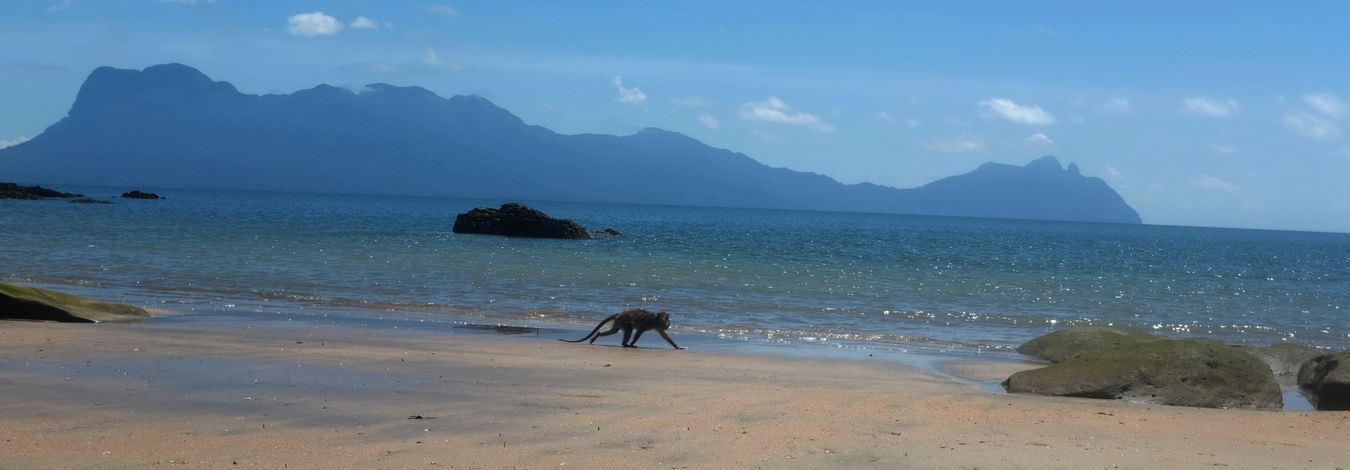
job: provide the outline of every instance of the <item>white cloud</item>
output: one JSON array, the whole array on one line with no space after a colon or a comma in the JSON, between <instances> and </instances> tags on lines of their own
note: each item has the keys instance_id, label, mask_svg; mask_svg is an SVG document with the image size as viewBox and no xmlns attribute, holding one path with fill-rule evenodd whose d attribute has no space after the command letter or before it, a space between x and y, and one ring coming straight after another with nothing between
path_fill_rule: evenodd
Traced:
<instances>
[{"instance_id":1,"label":"white cloud","mask_svg":"<svg viewBox=\"0 0 1350 470\"><path fill-rule=\"evenodd\" d=\"M1288 114L1283 120L1286 126L1299 133L1315 139L1328 139L1339 135L1339 127L1332 121L1318 117L1309 113Z\"/></svg>"},{"instance_id":2,"label":"white cloud","mask_svg":"<svg viewBox=\"0 0 1350 470\"><path fill-rule=\"evenodd\" d=\"M637 87L625 87L621 76L614 76L612 82L617 89L619 94L618 100L622 103L639 106L645 105L648 96Z\"/></svg>"},{"instance_id":3,"label":"white cloud","mask_svg":"<svg viewBox=\"0 0 1350 470\"><path fill-rule=\"evenodd\" d=\"M1045 134L1039 132L1033 134L1026 139L1026 142L1030 144L1045 145L1053 145L1056 143Z\"/></svg>"},{"instance_id":4,"label":"white cloud","mask_svg":"<svg viewBox=\"0 0 1350 470\"><path fill-rule=\"evenodd\" d=\"M442 58L436 50L431 48L425 48L421 54L411 54L390 60L380 60L357 62L343 67L366 73L375 73L389 75L406 75L436 73L443 73L449 71L461 71L469 69L464 63Z\"/></svg>"},{"instance_id":5,"label":"white cloud","mask_svg":"<svg viewBox=\"0 0 1350 470\"><path fill-rule=\"evenodd\" d=\"M718 119L714 116L710 114L706 113L701 113L698 117L700 123L705 127L711 130L716 131L720 129L720 123Z\"/></svg>"},{"instance_id":6,"label":"white cloud","mask_svg":"<svg viewBox=\"0 0 1350 470\"><path fill-rule=\"evenodd\" d=\"M670 100L671 105L677 108L706 108L715 105L712 101L701 97L693 96L688 97L671 98Z\"/></svg>"},{"instance_id":7,"label":"white cloud","mask_svg":"<svg viewBox=\"0 0 1350 470\"><path fill-rule=\"evenodd\" d=\"M799 125L815 131L828 133L837 132L836 128L819 117L812 114L793 110L791 106L775 96L771 96L764 101L743 104L739 115L746 120L769 122L782 124Z\"/></svg>"},{"instance_id":8,"label":"white cloud","mask_svg":"<svg viewBox=\"0 0 1350 470\"><path fill-rule=\"evenodd\" d=\"M1302 98L1307 105L1324 114L1331 117L1342 117L1346 112L1346 105L1336 95L1326 93L1304 95Z\"/></svg>"},{"instance_id":9,"label":"white cloud","mask_svg":"<svg viewBox=\"0 0 1350 470\"><path fill-rule=\"evenodd\" d=\"M46 13L55 13L66 10L72 6L72 0L61 0L51 5L46 9Z\"/></svg>"},{"instance_id":10,"label":"white cloud","mask_svg":"<svg viewBox=\"0 0 1350 470\"><path fill-rule=\"evenodd\" d=\"M1182 110L1189 113L1213 117L1223 118L1235 116L1240 108L1239 104L1236 100L1229 98L1222 100L1214 100L1203 97L1190 97L1184 99Z\"/></svg>"},{"instance_id":11,"label":"white cloud","mask_svg":"<svg viewBox=\"0 0 1350 470\"><path fill-rule=\"evenodd\" d=\"M451 17L456 17L461 16L457 9L448 5L439 4L435 5L430 5L426 7L426 11L435 14Z\"/></svg>"},{"instance_id":12,"label":"white cloud","mask_svg":"<svg viewBox=\"0 0 1350 470\"><path fill-rule=\"evenodd\" d=\"M443 65L444 62L436 51L432 48L428 48L424 51L421 62L426 65L436 67Z\"/></svg>"},{"instance_id":13,"label":"white cloud","mask_svg":"<svg viewBox=\"0 0 1350 470\"><path fill-rule=\"evenodd\" d=\"M1117 182L1123 180L1124 176L1118 169L1113 166L1107 165L1104 170L1104 174L1109 181Z\"/></svg>"},{"instance_id":14,"label":"white cloud","mask_svg":"<svg viewBox=\"0 0 1350 470\"><path fill-rule=\"evenodd\" d=\"M916 128L921 126L921 122L913 117L902 118L898 118L884 111L879 110L874 112L872 116L875 121L886 124L902 124L908 127Z\"/></svg>"},{"instance_id":15,"label":"white cloud","mask_svg":"<svg viewBox=\"0 0 1350 470\"><path fill-rule=\"evenodd\" d=\"M1240 187L1211 176L1202 174L1198 178L1191 180L1190 185L1199 189L1232 192L1237 191Z\"/></svg>"},{"instance_id":16,"label":"white cloud","mask_svg":"<svg viewBox=\"0 0 1350 470\"><path fill-rule=\"evenodd\" d=\"M1046 125L1055 123L1056 119L1053 115L1036 105L1023 106L1004 98L993 98L976 103L979 107L984 108L986 117L998 117L1016 123L1036 125Z\"/></svg>"},{"instance_id":17,"label":"white cloud","mask_svg":"<svg viewBox=\"0 0 1350 470\"><path fill-rule=\"evenodd\" d=\"M12 140L0 139L0 149L2 149L13 146L21 144L29 140L29 138L25 136L20 136Z\"/></svg>"},{"instance_id":18,"label":"white cloud","mask_svg":"<svg viewBox=\"0 0 1350 470\"><path fill-rule=\"evenodd\" d=\"M1132 112L1132 102L1126 98L1120 97L1113 97L1095 107L1098 113L1105 114L1127 114Z\"/></svg>"},{"instance_id":19,"label":"white cloud","mask_svg":"<svg viewBox=\"0 0 1350 470\"><path fill-rule=\"evenodd\" d=\"M971 153L984 151L987 147L983 137L976 135L964 134L960 136L938 139L925 142L925 147L931 150L946 153Z\"/></svg>"},{"instance_id":20,"label":"white cloud","mask_svg":"<svg viewBox=\"0 0 1350 470\"><path fill-rule=\"evenodd\" d=\"M379 29L379 23L363 16L359 16L349 24L349 27L356 29Z\"/></svg>"},{"instance_id":21,"label":"white cloud","mask_svg":"<svg viewBox=\"0 0 1350 470\"><path fill-rule=\"evenodd\" d=\"M288 17L288 30L290 34L304 37L327 36L335 35L343 28L343 24L335 18L326 14L320 10L315 12L298 14Z\"/></svg>"}]
</instances>

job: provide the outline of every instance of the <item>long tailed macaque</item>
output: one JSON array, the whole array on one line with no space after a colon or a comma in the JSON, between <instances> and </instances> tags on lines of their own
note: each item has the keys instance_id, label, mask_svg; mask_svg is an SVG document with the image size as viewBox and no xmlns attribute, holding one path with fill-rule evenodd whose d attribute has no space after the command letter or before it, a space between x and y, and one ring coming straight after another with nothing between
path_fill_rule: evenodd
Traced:
<instances>
[{"instance_id":1,"label":"long tailed macaque","mask_svg":"<svg viewBox=\"0 0 1350 470\"><path fill-rule=\"evenodd\" d=\"M654 313L641 309L631 309L610 316L601 321L589 334L579 340L571 340L559 339L560 341L578 343L589 339L592 345L599 337L615 334L622 329L624 335L622 342L622 347L633 347L644 332L654 329L675 349L686 349L676 344L666 331L670 327L669 314L665 312ZM607 322L612 322L611 328L604 332L596 334ZM632 333L636 330L636 334Z\"/></svg>"}]
</instances>

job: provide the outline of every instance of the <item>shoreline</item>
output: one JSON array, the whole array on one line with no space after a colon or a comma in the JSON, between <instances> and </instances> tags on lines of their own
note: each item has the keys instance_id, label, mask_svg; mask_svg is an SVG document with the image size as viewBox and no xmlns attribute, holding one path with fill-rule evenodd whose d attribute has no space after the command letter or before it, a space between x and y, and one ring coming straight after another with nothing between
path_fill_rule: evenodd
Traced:
<instances>
[{"instance_id":1,"label":"shoreline","mask_svg":"<svg viewBox=\"0 0 1350 470\"><path fill-rule=\"evenodd\" d=\"M1340 438L1350 430L1350 413L1271 412L1132 405L1113 401L998 394L894 361L805 358L649 347L630 351L613 345L581 345L462 330L377 329L312 323L221 318L196 321L185 317L159 323L82 325L11 322L0 324L0 381L11 398L0 405L0 442L8 463L19 467L134 468L174 462L201 466L467 468L596 466L698 468L920 467L1138 468L1215 466L1332 468L1350 457ZM1002 363L965 363L971 377L1004 373Z\"/></svg>"}]
</instances>

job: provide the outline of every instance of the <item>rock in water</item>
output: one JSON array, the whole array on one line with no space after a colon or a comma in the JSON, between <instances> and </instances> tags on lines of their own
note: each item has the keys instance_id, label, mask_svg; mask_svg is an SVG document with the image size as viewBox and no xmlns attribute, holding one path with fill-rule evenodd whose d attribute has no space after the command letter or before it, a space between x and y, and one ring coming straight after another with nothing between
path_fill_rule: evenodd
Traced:
<instances>
[{"instance_id":1,"label":"rock in water","mask_svg":"<svg viewBox=\"0 0 1350 470\"><path fill-rule=\"evenodd\" d=\"M1094 326L1075 326L1038 337L1018 347L1017 352L1055 363L1061 362L1081 353L1094 350L1160 339L1145 332L1121 328Z\"/></svg>"},{"instance_id":2,"label":"rock in water","mask_svg":"<svg viewBox=\"0 0 1350 470\"><path fill-rule=\"evenodd\" d=\"M1048 367L1016 373L1002 384L1009 392L1105 399L1120 399L1133 402L1166 405L1217 408L1240 408L1278 410L1283 407L1281 391L1269 367L1253 355L1216 341L1200 339L1160 339L1133 343L1084 352Z\"/></svg>"},{"instance_id":3,"label":"rock in water","mask_svg":"<svg viewBox=\"0 0 1350 470\"><path fill-rule=\"evenodd\" d=\"M1305 363L1300 369L1298 375L1298 385L1317 410L1350 410L1350 350L1319 356Z\"/></svg>"},{"instance_id":4,"label":"rock in water","mask_svg":"<svg viewBox=\"0 0 1350 470\"><path fill-rule=\"evenodd\" d=\"M163 199L162 197L154 193L146 192L142 192L138 190L132 190L134 191L126 192L122 193L121 198L134 199L143 199L152 200Z\"/></svg>"},{"instance_id":5,"label":"rock in water","mask_svg":"<svg viewBox=\"0 0 1350 470\"><path fill-rule=\"evenodd\" d=\"M84 197L81 194L65 193L37 186L23 186L13 183L0 183L0 199L11 199L34 200L50 198L71 198Z\"/></svg>"},{"instance_id":6,"label":"rock in water","mask_svg":"<svg viewBox=\"0 0 1350 470\"><path fill-rule=\"evenodd\" d=\"M86 323L103 322L119 322L142 321L149 317L149 313L141 308L125 304L113 303L42 289L4 283L0 283L0 319L12 319Z\"/></svg>"},{"instance_id":7,"label":"rock in water","mask_svg":"<svg viewBox=\"0 0 1350 470\"><path fill-rule=\"evenodd\" d=\"M521 204L513 203L505 203L499 209L485 208L477 208L457 216L452 231L457 233L486 234L519 237L573 239L583 239L590 238L590 234L585 228L573 221L565 219L555 219L542 212Z\"/></svg>"},{"instance_id":8,"label":"rock in water","mask_svg":"<svg viewBox=\"0 0 1350 470\"><path fill-rule=\"evenodd\" d=\"M111 204L111 201L104 200L85 197L82 197L69 200L70 203L83 204Z\"/></svg>"}]
</instances>

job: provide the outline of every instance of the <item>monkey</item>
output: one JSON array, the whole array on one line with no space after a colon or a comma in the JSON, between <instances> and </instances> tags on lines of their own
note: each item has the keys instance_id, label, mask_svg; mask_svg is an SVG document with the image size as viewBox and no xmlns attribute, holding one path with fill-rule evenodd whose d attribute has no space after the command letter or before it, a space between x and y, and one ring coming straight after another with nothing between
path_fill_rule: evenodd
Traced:
<instances>
[{"instance_id":1,"label":"monkey","mask_svg":"<svg viewBox=\"0 0 1350 470\"><path fill-rule=\"evenodd\" d=\"M669 314L665 312L654 313L641 309L631 309L610 316L601 321L589 334L578 340L559 339L559 341L578 343L589 339L591 345L600 337L610 335L622 330L624 334L622 342L622 347L636 347L635 344L645 331L654 329L673 347L678 350L687 349L677 345L665 331L670 327ZM614 322L609 330L597 334L604 325L610 321ZM632 334L636 328L636 335Z\"/></svg>"}]
</instances>

